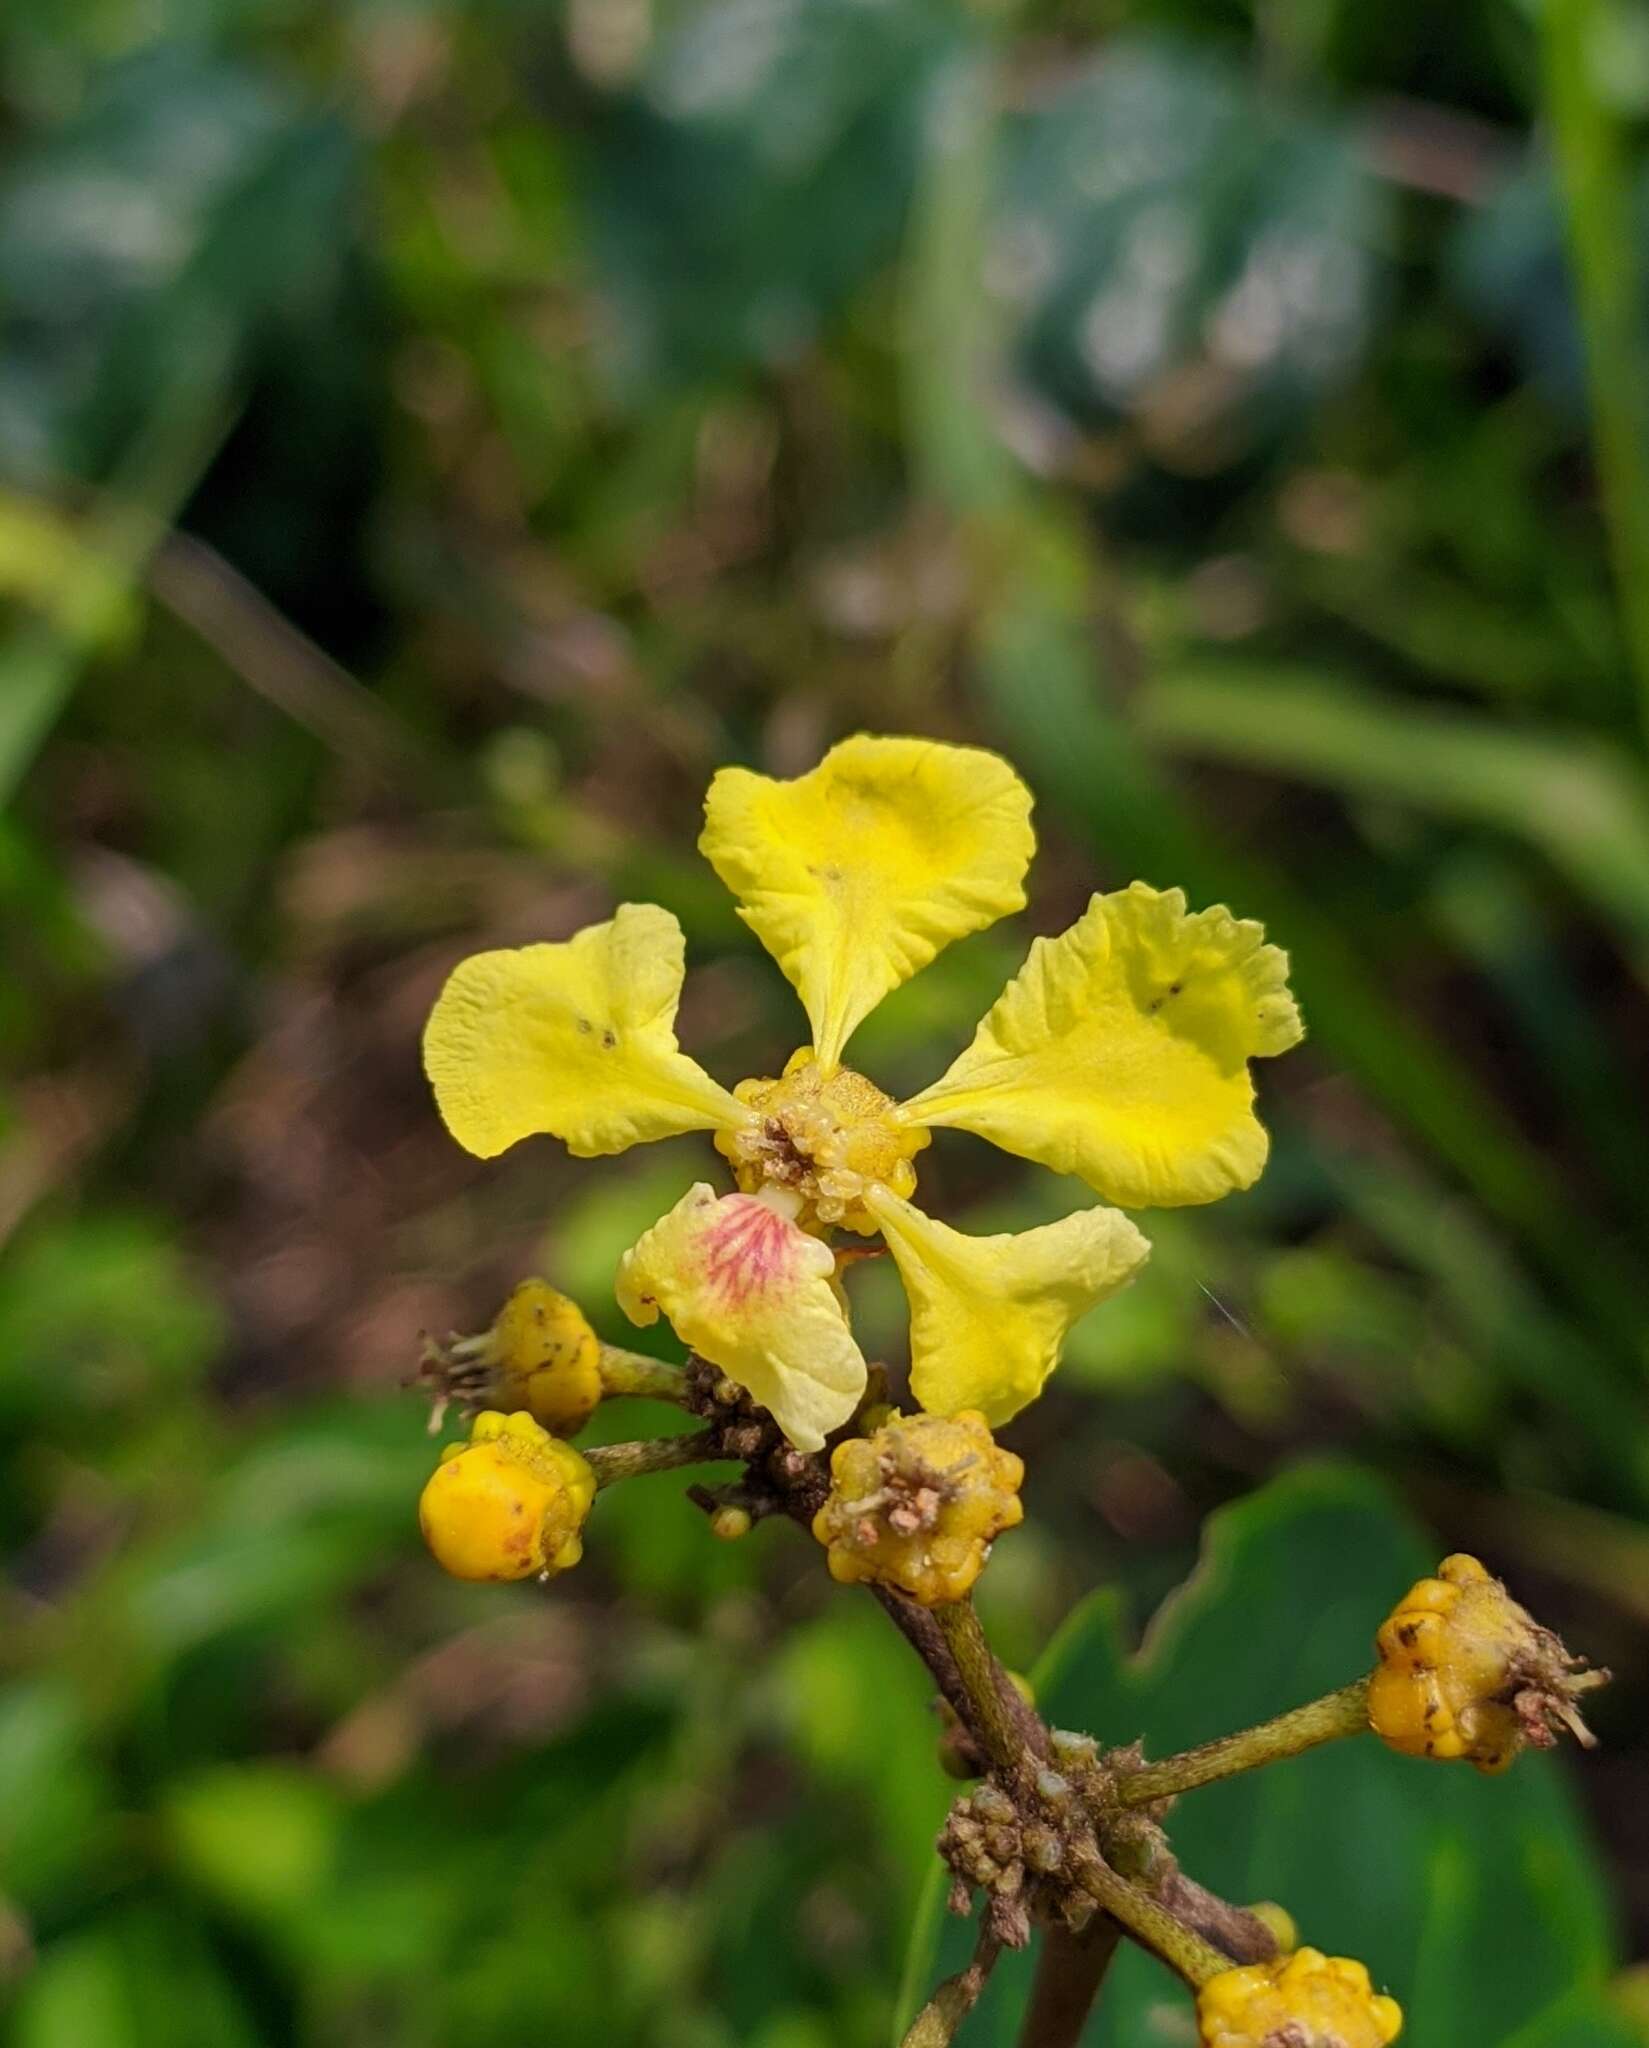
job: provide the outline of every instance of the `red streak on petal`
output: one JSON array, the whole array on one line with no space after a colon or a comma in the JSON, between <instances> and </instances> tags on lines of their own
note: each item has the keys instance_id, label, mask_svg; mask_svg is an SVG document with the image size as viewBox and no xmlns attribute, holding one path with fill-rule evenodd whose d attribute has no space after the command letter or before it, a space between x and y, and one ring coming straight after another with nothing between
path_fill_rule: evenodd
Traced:
<instances>
[{"instance_id":1,"label":"red streak on petal","mask_svg":"<svg viewBox=\"0 0 1649 2048\"><path fill-rule=\"evenodd\" d=\"M706 1282L726 1303L739 1304L790 1278L793 1264L790 1239L794 1226L764 1203L747 1196L727 1196L718 1205L718 1214L705 1233L702 1242Z\"/></svg>"}]
</instances>

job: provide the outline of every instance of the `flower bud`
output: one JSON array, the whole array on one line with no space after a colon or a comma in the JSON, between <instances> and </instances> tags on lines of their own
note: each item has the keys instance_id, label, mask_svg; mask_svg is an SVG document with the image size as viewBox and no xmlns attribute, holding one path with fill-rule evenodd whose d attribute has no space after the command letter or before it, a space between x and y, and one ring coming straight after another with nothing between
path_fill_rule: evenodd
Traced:
<instances>
[{"instance_id":1,"label":"flower bud","mask_svg":"<svg viewBox=\"0 0 1649 2048\"><path fill-rule=\"evenodd\" d=\"M1273 1961L1220 1971L1203 1986L1198 1999L1199 2037L1205 2048L1273 2048L1280 2042L1292 2048L1384 2048L1400 2034L1403 2014L1393 1999L1373 1993L1366 1967L1357 1961L1329 1957L1309 1947Z\"/></svg>"},{"instance_id":2,"label":"flower bud","mask_svg":"<svg viewBox=\"0 0 1649 2048\"><path fill-rule=\"evenodd\" d=\"M1437 1577L1420 1580L1409 1590L1376 1634L1379 1663L1370 1680L1368 1706L1370 1725L1390 1747L1407 1754L1444 1761L1466 1759L1487 1773L1506 1769L1525 1745L1552 1747L1558 1727L1566 1727L1586 1744L1592 1739L1573 1703L1579 1693L1606 1680L1607 1674L1584 1671L1555 1635L1539 1626L1474 1557L1457 1554L1442 1561Z\"/></svg>"},{"instance_id":3,"label":"flower bud","mask_svg":"<svg viewBox=\"0 0 1649 2048\"><path fill-rule=\"evenodd\" d=\"M432 1433L450 1401L470 1411L488 1407L505 1412L525 1411L552 1433L570 1436L586 1423L603 1396L600 1341L577 1304L536 1277L518 1283L485 1333L438 1342L427 1340L420 1378L436 1389Z\"/></svg>"},{"instance_id":4,"label":"flower bud","mask_svg":"<svg viewBox=\"0 0 1649 2048\"><path fill-rule=\"evenodd\" d=\"M578 1305L540 1279L528 1278L515 1287L491 1327L489 1348L503 1405L522 1407L549 1431L558 1436L572 1435L587 1422L602 1398L599 1340Z\"/></svg>"},{"instance_id":5,"label":"flower bud","mask_svg":"<svg viewBox=\"0 0 1649 2048\"><path fill-rule=\"evenodd\" d=\"M1023 1519L1018 1489L1023 1477L1022 1461L997 1447L981 1413L966 1410L954 1417L894 1415L870 1436L847 1439L831 1453L832 1492L813 1520L813 1534L826 1547L832 1576L845 1583L870 1580L899 1589L927 1607L961 1599L979 1578L995 1536Z\"/></svg>"},{"instance_id":6,"label":"flower bud","mask_svg":"<svg viewBox=\"0 0 1649 2048\"><path fill-rule=\"evenodd\" d=\"M580 1453L548 1434L529 1414L484 1412L475 1418L469 1445L449 1445L421 1495L419 1517L425 1540L436 1561L455 1578L478 1581L510 1581L536 1574L548 1578L576 1564L582 1554L581 1532L596 1490L596 1475Z\"/></svg>"}]
</instances>

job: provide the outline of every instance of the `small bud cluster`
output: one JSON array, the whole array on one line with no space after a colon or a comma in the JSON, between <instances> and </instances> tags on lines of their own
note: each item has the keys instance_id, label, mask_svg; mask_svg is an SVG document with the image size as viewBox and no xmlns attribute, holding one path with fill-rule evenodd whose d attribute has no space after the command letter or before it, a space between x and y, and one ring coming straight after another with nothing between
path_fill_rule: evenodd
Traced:
<instances>
[{"instance_id":1,"label":"small bud cluster","mask_svg":"<svg viewBox=\"0 0 1649 2048\"><path fill-rule=\"evenodd\" d=\"M1551 1747L1564 1726L1588 1745L1592 1739L1573 1702L1580 1692L1605 1681L1606 1673L1586 1672L1553 1633L1539 1626L1473 1556L1455 1555L1443 1560L1436 1577L1421 1580L1409 1590L1376 1634L1380 1662L1369 1683L1369 1723L1388 1745L1406 1754L1445 1761L1466 1759L1486 1773L1505 1770L1524 1746Z\"/></svg>"},{"instance_id":2,"label":"small bud cluster","mask_svg":"<svg viewBox=\"0 0 1649 2048\"><path fill-rule=\"evenodd\" d=\"M982 1413L967 1410L954 1417L893 1415L869 1437L851 1438L837 1445L831 1457L832 1491L813 1521L813 1535L827 1547L831 1574L842 1583L873 1581L896 1588L927 1607L962 1600L980 1575L996 1535L1022 1521L1022 1460L996 1446Z\"/></svg>"},{"instance_id":3,"label":"small bud cluster","mask_svg":"<svg viewBox=\"0 0 1649 2048\"><path fill-rule=\"evenodd\" d=\"M1402 2013L1394 1999L1373 1993L1367 1969L1358 1961L1327 1956L1309 1946L1267 1962L1221 1971L1203 1986L1198 2000L1199 2037L1205 2048L1385 2048L1401 2033Z\"/></svg>"},{"instance_id":4,"label":"small bud cluster","mask_svg":"<svg viewBox=\"0 0 1649 2048\"><path fill-rule=\"evenodd\" d=\"M937 1842L938 1851L954 1873L951 1910L966 1914L973 1889L984 1892L996 1937L1009 1947L1023 1947L1030 1939L1033 1897L1037 1879L1054 1877L1063 1867L1066 1847L1057 1829L1040 1820L1025 1824L1014 1801L995 1784L987 1783L955 1803Z\"/></svg>"}]
</instances>

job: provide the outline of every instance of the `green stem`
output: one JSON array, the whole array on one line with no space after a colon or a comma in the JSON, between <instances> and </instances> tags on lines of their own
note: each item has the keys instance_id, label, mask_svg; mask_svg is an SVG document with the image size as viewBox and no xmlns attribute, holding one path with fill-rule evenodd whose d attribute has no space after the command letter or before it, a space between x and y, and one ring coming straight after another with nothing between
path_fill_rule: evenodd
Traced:
<instances>
[{"instance_id":1,"label":"green stem","mask_svg":"<svg viewBox=\"0 0 1649 2048\"><path fill-rule=\"evenodd\" d=\"M598 1487L603 1488L625 1479L715 1460L723 1455L715 1444L713 1431L701 1430L680 1435L592 1447L582 1453L597 1475Z\"/></svg>"},{"instance_id":2,"label":"green stem","mask_svg":"<svg viewBox=\"0 0 1649 2048\"><path fill-rule=\"evenodd\" d=\"M1000 1952L1000 1943L991 1926L988 1911L982 1920L974 1955L966 1969L938 1985L902 2038L901 2048L949 2048L968 2013L972 2010Z\"/></svg>"},{"instance_id":3,"label":"green stem","mask_svg":"<svg viewBox=\"0 0 1649 2048\"><path fill-rule=\"evenodd\" d=\"M1563 202L1586 353L1594 446L1618 597L1645 725L1649 731L1649 386L1642 329L1643 277L1637 257L1638 231L1633 200L1632 153L1625 125L1595 85L1611 0L1546 0L1541 12L1545 102Z\"/></svg>"},{"instance_id":4,"label":"green stem","mask_svg":"<svg viewBox=\"0 0 1649 2048\"><path fill-rule=\"evenodd\" d=\"M1091 1849L1073 1859L1073 1874L1082 1887L1136 1941L1154 1953L1196 1990L1232 1965L1228 1959L1155 1900L1120 1876Z\"/></svg>"},{"instance_id":5,"label":"green stem","mask_svg":"<svg viewBox=\"0 0 1649 2048\"><path fill-rule=\"evenodd\" d=\"M604 1396L636 1396L664 1400L685 1406L689 1397L686 1377L680 1368L661 1360L603 1343L600 1348L599 1371Z\"/></svg>"},{"instance_id":6,"label":"green stem","mask_svg":"<svg viewBox=\"0 0 1649 2048\"><path fill-rule=\"evenodd\" d=\"M970 1598L935 1606L931 1611L949 1649L966 1696L968 1727L992 1765L1010 1777L1022 1775L1031 1762L1019 1697L987 1642Z\"/></svg>"},{"instance_id":7,"label":"green stem","mask_svg":"<svg viewBox=\"0 0 1649 2048\"><path fill-rule=\"evenodd\" d=\"M1255 1726L1159 1761L1144 1763L1118 1773L1113 1796L1117 1804L1128 1807L1143 1805L1299 1754L1332 1740L1368 1731L1366 1676L1335 1692Z\"/></svg>"}]
</instances>

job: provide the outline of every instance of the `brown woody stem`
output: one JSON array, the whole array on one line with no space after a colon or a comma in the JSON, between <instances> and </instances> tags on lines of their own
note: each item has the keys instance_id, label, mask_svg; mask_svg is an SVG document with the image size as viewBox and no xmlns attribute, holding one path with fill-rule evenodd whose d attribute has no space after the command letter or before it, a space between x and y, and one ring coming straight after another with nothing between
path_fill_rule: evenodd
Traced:
<instances>
[{"instance_id":1,"label":"brown woody stem","mask_svg":"<svg viewBox=\"0 0 1649 2048\"><path fill-rule=\"evenodd\" d=\"M1120 1772L1115 1780L1114 1799L1122 1806L1142 1806L1280 1760L1293 1757L1329 1741L1368 1731L1366 1677L1333 1693L1263 1723L1180 1754Z\"/></svg>"},{"instance_id":2,"label":"brown woody stem","mask_svg":"<svg viewBox=\"0 0 1649 2048\"><path fill-rule=\"evenodd\" d=\"M1080 1933L1054 1921L1043 1930L1031 1995L1019 2037L1019 2048L1076 2048L1105 1974L1120 1943L1122 1929L1108 1914L1096 1914Z\"/></svg>"},{"instance_id":3,"label":"brown woody stem","mask_svg":"<svg viewBox=\"0 0 1649 2048\"><path fill-rule=\"evenodd\" d=\"M1170 1911L1238 1965L1269 1961L1279 1953L1279 1944L1273 1929L1255 1913L1226 1901L1176 1869L1162 1880L1156 1895Z\"/></svg>"}]
</instances>

